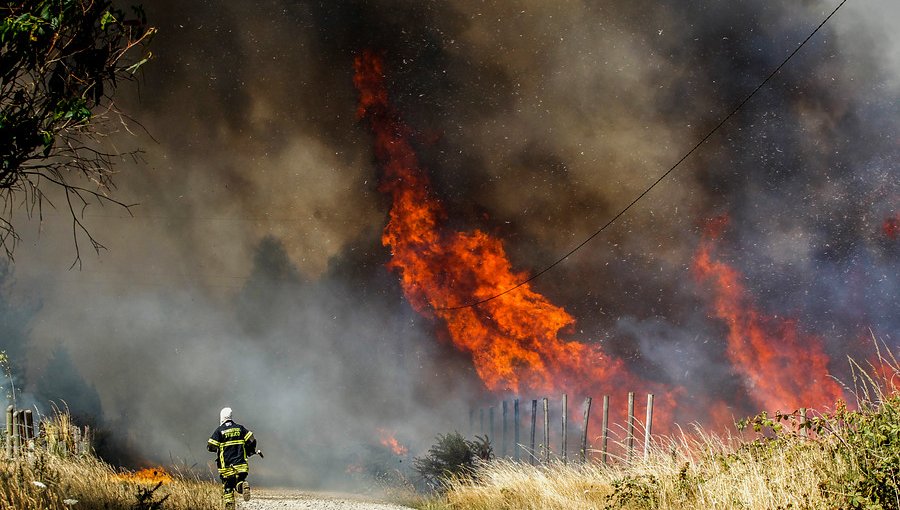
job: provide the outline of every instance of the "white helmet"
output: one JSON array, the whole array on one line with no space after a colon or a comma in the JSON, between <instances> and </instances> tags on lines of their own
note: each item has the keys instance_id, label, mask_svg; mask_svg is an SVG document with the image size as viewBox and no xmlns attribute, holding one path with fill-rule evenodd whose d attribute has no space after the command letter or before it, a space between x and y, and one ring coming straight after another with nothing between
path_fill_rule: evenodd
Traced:
<instances>
[{"instance_id":1,"label":"white helmet","mask_svg":"<svg viewBox=\"0 0 900 510\"><path fill-rule=\"evenodd\" d=\"M224 407L220 412L220 424L222 424L226 422L227 421L232 420L232 409L229 407Z\"/></svg>"}]
</instances>

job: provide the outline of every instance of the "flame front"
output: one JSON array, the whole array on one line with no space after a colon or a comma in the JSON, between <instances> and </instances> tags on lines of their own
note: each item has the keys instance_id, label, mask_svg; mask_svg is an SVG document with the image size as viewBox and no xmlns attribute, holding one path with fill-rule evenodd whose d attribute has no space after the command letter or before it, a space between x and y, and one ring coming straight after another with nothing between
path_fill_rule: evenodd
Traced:
<instances>
[{"instance_id":1,"label":"flame front","mask_svg":"<svg viewBox=\"0 0 900 510\"><path fill-rule=\"evenodd\" d=\"M115 475L119 480L134 482L144 484L171 483L173 480L172 476L162 467L151 467L149 468L145 468L135 472L127 472L119 473Z\"/></svg>"},{"instance_id":2,"label":"flame front","mask_svg":"<svg viewBox=\"0 0 900 510\"><path fill-rule=\"evenodd\" d=\"M574 324L572 316L527 285L478 306L452 310L447 308L487 298L509 289L524 279L525 275L514 272L500 241L481 231L459 232L449 230L443 225L446 215L442 205L430 192L430 180L421 169L411 145L409 129L388 101L381 59L371 51L355 59L355 83L360 95L358 117L368 119L375 138L375 154L383 172L379 189L393 198L388 221L382 236L383 244L391 248L392 256L389 266L400 275L402 287L412 306L421 314L442 320L454 345L472 356L476 371L488 389L495 391L549 391L564 388L588 394L600 394L613 381L627 388L633 381L620 360L614 360L605 355L598 346L559 339L559 333Z\"/></svg>"},{"instance_id":3,"label":"flame front","mask_svg":"<svg viewBox=\"0 0 900 510\"><path fill-rule=\"evenodd\" d=\"M802 406L817 407L833 405L841 396L841 388L828 374L828 357L819 338L801 333L795 320L767 317L754 306L741 282L742 277L738 271L713 256L718 234L728 220L720 217L707 231L695 257L694 270L700 280L711 283L715 316L727 325L727 355L735 372L744 378L745 385L757 404L766 410L792 411Z\"/></svg>"}]
</instances>

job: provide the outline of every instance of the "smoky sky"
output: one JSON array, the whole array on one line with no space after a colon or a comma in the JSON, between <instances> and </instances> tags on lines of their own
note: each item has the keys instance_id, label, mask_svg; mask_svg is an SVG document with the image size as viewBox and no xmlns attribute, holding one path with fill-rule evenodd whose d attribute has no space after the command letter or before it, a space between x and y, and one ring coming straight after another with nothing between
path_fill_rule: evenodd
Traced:
<instances>
[{"instance_id":1,"label":"smoky sky","mask_svg":"<svg viewBox=\"0 0 900 510\"><path fill-rule=\"evenodd\" d=\"M468 427L468 406L498 398L484 392L466 354L453 349L440 325L418 315L406 303L379 238L391 204L377 190L379 178L366 125L357 118L352 59L366 48L383 55L391 100L412 132L412 142L454 229L481 229L501 238L517 271L532 275L580 243L661 175L758 85L834 7L830 2L697 1L580 2L265 1L182 2L151 0L142 5L159 32L152 44L153 57L134 83L121 84L117 104L141 125L117 128L112 144L144 150L139 161L121 160L115 194L135 206L133 217L114 207L90 206L84 220L108 250L83 253L84 267L68 272L75 251L65 211L49 209L42 225L21 215L22 240L4 278L5 349L14 355L24 391L40 406L65 388L83 387L83 409L115 424L114 436L139 460L205 465L204 443L225 404L275 453L253 467L264 482L315 485L341 480L355 451L378 442L377 428L390 429L420 452L436 434ZM846 355L866 356L872 334L894 347L898 331L898 240L883 225L898 215L900 40L884 22L900 14L888 1L848 4L749 103L664 182L608 230L536 282L534 287L576 318L568 339L600 343L647 379L686 387L695 401L710 396L746 396L724 355L724 327L713 318L708 290L690 271L705 220L726 214L730 219L716 254L740 271L755 304L768 315L795 318L805 332L822 337L840 375Z\"/></svg>"}]
</instances>

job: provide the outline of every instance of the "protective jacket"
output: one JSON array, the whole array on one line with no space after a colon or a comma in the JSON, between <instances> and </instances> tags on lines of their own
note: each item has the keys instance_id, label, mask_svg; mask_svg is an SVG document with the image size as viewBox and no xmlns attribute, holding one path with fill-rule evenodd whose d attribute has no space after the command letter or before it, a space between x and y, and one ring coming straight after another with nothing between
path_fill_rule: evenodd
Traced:
<instances>
[{"instance_id":1,"label":"protective jacket","mask_svg":"<svg viewBox=\"0 0 900 510\"><path fill-rule=\"evenodd\" d=\"M220 476L225 477L233 476L239 473L245 473L249 471L247 459L255 453L257 442L251 431L229 419L220 425L213 433L208 441L207 449L211 452L217 453L217 465Z\"/></svg>"}]
</instances>

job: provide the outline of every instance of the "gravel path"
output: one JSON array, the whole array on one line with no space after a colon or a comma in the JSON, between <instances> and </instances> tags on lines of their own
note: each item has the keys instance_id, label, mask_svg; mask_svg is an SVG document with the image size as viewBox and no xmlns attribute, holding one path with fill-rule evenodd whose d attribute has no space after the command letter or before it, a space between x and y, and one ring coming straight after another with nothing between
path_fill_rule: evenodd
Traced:
<instances>
[{"instance_id":1,"label":"gravel path","mask_svg":"<svg viewBox=\"0 0 900 510\"><path fill-rule=\"evenodd\" d=\"M258 489L254 487L252 500L248 502L243 502L238 494L237 510L351 510L408 510L409 507L370 501L360 496L341 494L318 493L284 489Z\"/></svg>"}]
</instances>

